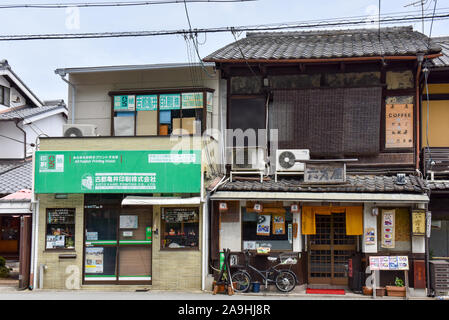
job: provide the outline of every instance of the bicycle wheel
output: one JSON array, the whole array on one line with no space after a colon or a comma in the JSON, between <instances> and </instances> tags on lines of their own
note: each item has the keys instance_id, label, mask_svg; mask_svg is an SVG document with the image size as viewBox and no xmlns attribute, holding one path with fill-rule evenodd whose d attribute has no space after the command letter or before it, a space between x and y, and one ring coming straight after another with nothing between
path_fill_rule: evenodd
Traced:
<instances>
[{"instance_id":1,"label":"bicycle wheel","mask_svg":"<svg viewBox=\"0 0 449 320\"><path fill-rule=\"evenodd\" d=\"M296 276L292 271L288 270L280 270L275 279L275 284L278 290L282 292L289 292L291 291L295 288L296 284Z\"/></svg>"},{"instance_id":2,"label":"bicycle wheel","mask_svg":"<svg viewBox=\"0 0 449 320\"><path fill-rule=\"evenodd\" d=\"M234 288L235 292L246 292L249 290L251 282L251 278L249 274L244 271L240 270L232 274L232 282L236 284Z\"/></svg>"}]
</instances>

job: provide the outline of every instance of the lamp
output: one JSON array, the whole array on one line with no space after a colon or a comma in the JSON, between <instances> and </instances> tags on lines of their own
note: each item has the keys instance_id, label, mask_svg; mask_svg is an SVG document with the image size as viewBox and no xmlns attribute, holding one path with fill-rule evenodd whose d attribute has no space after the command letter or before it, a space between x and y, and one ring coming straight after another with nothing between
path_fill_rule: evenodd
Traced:
<instances>
[{"instance_id":1,"label":"lamp","mask_svg":"<svg viewBox=\"0 0 449 320\"><path fill-rule=\"evenodd\" d=\"M255 212L262 212L263 210L263 208L262 204L258 203L255 203L253 208Z\"/></svg>"},{"instance_id":2,"label":"lamp","mask_svg":"<svg viewBox=\"0 0 449 320\"><path fill-rule=\"evenodd\" d=\"M228 207L226 202L220 202L219 205L219 210L220 212L224 212L228 210Z\"/></svg>"},{"instance_id":3,"label":"lamp","mask_svg":"<svg viewBox=\"0 0 449 320\"><path fill-rule=\"evenodd\" d=\"M373 215L371 216L378 216L379 210L379 208L377 207L373 207L372 210L371 214Z\"/></svg>"},{"instance_id":4,"label":"lamp","mask_svg":"<svg viewBox=\"0 0 449 320\"><path fill-rule=\"evenodd\" d=\"M292 204L291 207L291 211L292 213L296 213L300 212L300 209L299 204Z\"/></svg>"}]
</instances>

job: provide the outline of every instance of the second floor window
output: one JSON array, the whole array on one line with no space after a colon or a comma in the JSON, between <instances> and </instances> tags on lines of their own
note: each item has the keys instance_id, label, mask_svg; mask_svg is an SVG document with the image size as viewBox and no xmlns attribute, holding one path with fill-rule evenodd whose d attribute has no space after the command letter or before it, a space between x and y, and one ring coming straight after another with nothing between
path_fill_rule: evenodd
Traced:
<instances>
[{"instance_id":1,"label":"second floor window","mask_svg":"<svg viewBox=\"0 0 449 320\"><path fill-rule=\"evenodd\" d=\"M165 136L173 134L180 135L200 135L206 127L205 123L207 118L207 112L211 113L212 109L210 104L212 92L204 90L200 91L176 92L141 94L112 94L113 104L113 136L145 136L152 135Z\"/></svg>"},{"instance_id":2,"label":"second floor window","mask_svg":"<svg viewBox=\"0 0 449 320\"><path fill-rule=\"evenodd\" d=\"M2 86L0 86L0 103L1 105L10 106L10 88Z\"/></svg>"}]
</instances>

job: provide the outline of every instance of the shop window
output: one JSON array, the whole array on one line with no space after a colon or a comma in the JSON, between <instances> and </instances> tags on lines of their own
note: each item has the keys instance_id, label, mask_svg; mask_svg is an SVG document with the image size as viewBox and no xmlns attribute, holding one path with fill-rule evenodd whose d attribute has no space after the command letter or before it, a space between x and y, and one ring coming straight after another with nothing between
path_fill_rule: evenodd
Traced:
<instances>
[{"instance_id":1,"label":"shop window","mask_svg":"<svg viewBox=\"0 0 449 320\"><path fill-rule=\"evenodd\" d=\"M195 135L199 134L203 131L204 111L204 102L206 102L207 112L212 112L212 106L211 93L202 91L200 92L193 92L141 95L113 95L114 130L113 134L116 136L146 136L157 135L164 136L173 134L180 135Z\"/></svg>"},{"instance_id":2,"label":"shop window","mask_svg":"<svg viewBox=\"0 0 449 320\"><path fill-rule=\"evenodd\" d=\"M161 223L161 228L163 232L161 247L167 249L190 248L198 248L199 244L199 217L198 208L162 208Z\"/></svg>"},{"instance_id":3,"label":"shop window","mask_svg":"<svg viewBox=\"0 0 449 320\"><path fill-rule=\"evenodd\" d=\"M292 236L293 216L288 207L284 209L277 208L271 212L268 208L264 213L251 212L242 206L242 231L243 249L254 250L260 247L268 247L272 250L292 250Z\"/></svg>"},{"instance_id":4,"label":"shop window","mask_svg":"<svg viewBox=\"0 0 449 320\"><path fill-rule=\"evenodd\" d=\"M46 249L74 249L75 239L75 208L55 208L51 209L47 209L46 238Z\"/></svg>"}]
</instances>

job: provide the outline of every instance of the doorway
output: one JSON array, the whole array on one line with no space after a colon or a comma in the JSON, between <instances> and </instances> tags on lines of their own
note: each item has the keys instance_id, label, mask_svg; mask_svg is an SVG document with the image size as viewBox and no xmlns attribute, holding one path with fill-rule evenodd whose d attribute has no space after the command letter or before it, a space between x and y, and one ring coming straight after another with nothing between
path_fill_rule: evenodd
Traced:
<instances>
[{"instance_id":1,"label":"doorway","mask_svg":"<svg viewBox=\"0 0 449 320\"><path fill-rule=\"evenodd\" d=\"M308 284L315 284L343 286L348 286L348 260L352 254L356 251L356 246L357 236L346 236L346 217L345 213L333 213L326 215L316 214L316 234L308 236L308 246L309 250L308 261Z\"/></svg>"}]
</instances>

